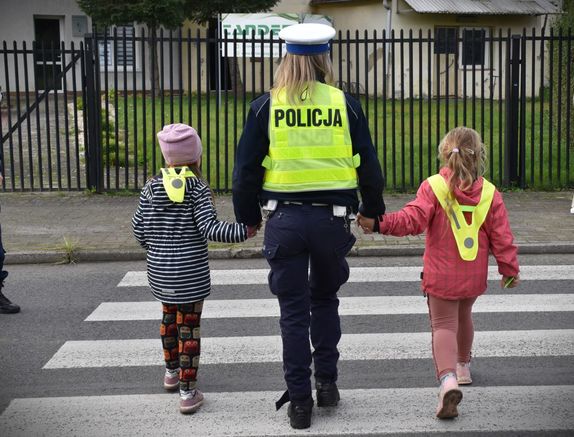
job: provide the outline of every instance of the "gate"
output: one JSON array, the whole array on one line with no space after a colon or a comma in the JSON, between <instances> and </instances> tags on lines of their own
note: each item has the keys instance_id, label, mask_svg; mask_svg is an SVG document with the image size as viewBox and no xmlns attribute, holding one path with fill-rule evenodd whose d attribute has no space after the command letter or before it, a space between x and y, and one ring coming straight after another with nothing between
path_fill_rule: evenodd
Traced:
<instances>
[{"instance_id":1,"label":"gate","mask_svg":"<svg viewBox=\"0 0 574 437\"><path fill-rule=\"evenodd\" d=\"M78 190L86 188L85 156L83 143L85 95L84 49L82 43L78 49L73 43L67 48L64 43L58 46L33 43L32 48L28 48L25 41L19 49L15 41L10 49L4 40L0 55L4 65L3 100L6 107L1 110L0 136L3 154L4 178L2 189L11 191L50 190Z\"/></svg>"}]
</instances>

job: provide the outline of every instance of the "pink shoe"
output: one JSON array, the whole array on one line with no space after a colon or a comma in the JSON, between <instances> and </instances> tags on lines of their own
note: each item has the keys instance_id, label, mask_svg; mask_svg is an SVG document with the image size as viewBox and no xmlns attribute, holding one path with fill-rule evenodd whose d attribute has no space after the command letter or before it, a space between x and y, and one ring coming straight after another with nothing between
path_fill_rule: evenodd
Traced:
<instances>
[{"instance_id":1,"label":"pink shoe","mask_svg":"<svg viewBox=\"0 0 574 437\"><path fill-rule=\"evenodd\" d=\"M204 397L201 391L195 389L188 392L180 392L181 397L180 400L180 412L183 414L195 413L203 403Z\"/></svg>"},{"instance_id":2,"label":"pink shoe","mask_svg":"<svg viewBox=\"0 0 574 437\"><path fill-rule=\"evenodd\" d=\"M470 363L457 363L456 372L457 377L457 381L459 385L467 385L472 383L472 380L470 372Z\"/></svg>"},{"instance_id":3,"label":"pink shoe","mask_svg":"<svg viewBox=\"0 0 574 437\"><path fill-rule=\"evenodd\" d=\"M166 371L164 377L164 388L169 391L171 391L176 390L179 386L179 369L166 369Z\"/></svg>"},{"instance_id":4,"label":"pink shoe","mask_svg":"<svg viewBox=\"0 0 574 437\"><path fill-rule=\"evenodd\" d=\"M457 406L462 401L462 393L458 388L458 384L454 374L448 374L443 380L440 387L439 398L439 402L437 408L436 417L441 418L439 419L453 418L458 416Z\"/></svg>"}]
</instances>

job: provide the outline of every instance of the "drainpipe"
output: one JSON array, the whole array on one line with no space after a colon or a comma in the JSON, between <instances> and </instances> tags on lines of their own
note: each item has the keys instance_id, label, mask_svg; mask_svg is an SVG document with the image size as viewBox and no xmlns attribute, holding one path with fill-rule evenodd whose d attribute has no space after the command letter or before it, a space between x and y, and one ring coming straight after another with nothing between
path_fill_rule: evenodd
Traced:
<instances>
[{"instance_id":1,"label":"drainpipe","mask_svg":"<svg viewBox=\"0 0 574 437\"><path fill-rule=\"evenodd\" d=\"M386 25L386 37L389 38L391 37L392 21L392 10L393 12L392 3L390 6L388 0L383 0L383 7L387 10ZM385 47L387 71L385 73L387 77L387 85L388 83L388 77L389 79L391 65L390 64L390 53L391 43L387 42Z\"/></svg>"}]
</instances>

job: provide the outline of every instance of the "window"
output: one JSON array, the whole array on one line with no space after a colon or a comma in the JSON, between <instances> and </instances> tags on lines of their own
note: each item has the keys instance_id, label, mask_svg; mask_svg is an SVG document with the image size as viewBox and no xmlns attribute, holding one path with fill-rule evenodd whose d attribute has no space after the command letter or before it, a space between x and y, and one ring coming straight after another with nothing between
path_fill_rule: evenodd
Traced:
<instances>
[{"instance_id":1,"label":"window","mask_svg":"<svg viewBox=\"0 0 574 437\"><path fill-rule=\"evenodd\" d=\"M436 27L434 37L434 54L458 54L460 66L473 68L473 66L486 67L488 45L486 40L489 36L489 29L481 28L464 28L450 27Z\"/></svg>"},{"instance_id":2,"label":"window","mask_svg":"<svg viewBox=\"0 0 574 437\"><path fill-rule=\"evenodd\" d=\"M457 54L457 33L458 29L455 27L435 27L435 31L434 54Z\"/></svg>"},{"instance_id":3,"label":"window","mask_svg":"<svg viewBox=\"0 0 574 437\"><path fill-rule=\"evenodd\" d=\"M128 25L124 26L117 26L113 28L108 28L103 32L98 32L99 61L101 66L107 65L109 69L123 69L125 65L127 70L132 70L135 65L135 60L133 55L135 30L133 25ZM117 37L114 43L114 33ZM103 38L107 35L107 39Z\"/></svg>"},{"instance_id":4,"label":"window","mask_svg":"<svg viewBox=\"0 0 574 437\"><path fill-rule=\"evenodd\" d=\"M487 43L486 45L487 30L483 28L462 28L461 66L478 66L485 67L486 51Z\"/></svg>"}]
</instances>

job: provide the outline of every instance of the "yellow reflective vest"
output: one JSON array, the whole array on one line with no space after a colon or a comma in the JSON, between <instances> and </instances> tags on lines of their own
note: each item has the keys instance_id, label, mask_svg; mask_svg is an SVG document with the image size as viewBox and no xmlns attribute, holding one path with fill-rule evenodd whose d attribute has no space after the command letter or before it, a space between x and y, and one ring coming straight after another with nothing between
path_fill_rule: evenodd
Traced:
<instances>
[{"instance_id":1,"label":"yellow reflective vest","mask_svg":"<svg viewBox=\"0 0 574 437\"><path fill-rule=\"evenodd\" d=\"M345 96L341 90L316 81L311 95L296 105L289 105L284 89L272 93L269 121L269 151L262 164L265 168L263 190L275 192L290 192L319 191L358 188L356 168L360 165L360 155L353 155L347 112Z\"/></svg>"},{"instance_id":2,"label":"yellow reflective vest","mask_svg":"<svg viewBox=\"0 0 574 437\"><path fill-rule=\"evenodd\" d=\"M483 178L483 183L480 202L475 206L460 205L455 198L450 199L451 213L447 213L448 209L447 207L449 199L449 190L445 180L440 174L435 174L427 179L433 191L450 222L459 253L462 259L466 261L472 261L476 258L478 251L478 233L490 209L495 191L495 186L487 180ZM468 224L464 216L463 212L472 212L472 218L471 224Z\"/></svg>"},{"instance_id":3,"label":"yellow reflective vest","mask_svg":"<svg viewBox=\"0 0 574 437\"><path fill-rule=\"evenodd\" d=\"M161 168L163 183L164 188L170 200L176 203L183 203L185 192L185 179L188 177L196 177L194 173L185 166L181 168L178 174L175 168Z\"/></svg>"}]
</instances>

